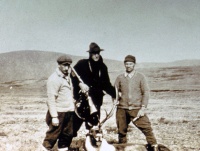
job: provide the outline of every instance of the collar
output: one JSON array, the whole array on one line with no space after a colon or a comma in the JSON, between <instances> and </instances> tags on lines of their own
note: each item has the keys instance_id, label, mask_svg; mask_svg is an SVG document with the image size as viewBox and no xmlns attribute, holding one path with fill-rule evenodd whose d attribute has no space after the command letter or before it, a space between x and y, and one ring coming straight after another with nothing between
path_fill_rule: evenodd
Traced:
<instances>
[{"instance_id":1,"label":"collar","mask_svg":"<svg viewBox=\"0 0 200 151\"><path fill-rule=\"evenodd\" d=\"M125 72L124 75L125 77L129 76L127 77L132 78L134 76L135 72L135 70L134 70L130 73Z\"/></svg>"},{"instance_id":2,"label":"collar","mask_svg":"<svg viewBox=\"0 0 200 151\"><path fill-rule=\"evenodd\" d=\"M56 72L58 76L63 78L68 77L62 73L59 68L56 68Z\"/></svg>"},{"instance_id":3,"label":"collar","mask_svg":"<svg viewBox=\"0 0 200 151\"><path fill-rule=\"evenodd\" d=\"M67 80L68 83L72 83L69 81L71 81L68 75L64 75L60 70L58 67L56 70L56 72L58 76L64 78L66 80Z\"/></svg>"}]
</instances>

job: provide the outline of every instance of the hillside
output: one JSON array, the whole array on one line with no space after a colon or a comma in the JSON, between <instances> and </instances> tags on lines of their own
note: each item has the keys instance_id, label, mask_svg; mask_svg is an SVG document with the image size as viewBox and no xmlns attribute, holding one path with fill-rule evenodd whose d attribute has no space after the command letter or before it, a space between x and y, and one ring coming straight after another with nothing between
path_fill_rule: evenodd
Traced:
<instances>
[{"instance_id":1,"label":"hillside","mask_svg":"<svg viewBox=\"0 0 200 151\"><path fill-rule=\"evenodd\" d=\"M57 57L61 55L60 53L36 51L18 51L20 52L15 52L0 54L0 81L0 102L1 106L0 111L1 116L0 125L0 149L8 151L12 150L19 151L41 151L41 143L44 138L45 132L47 128L45 121L47 107L46 102L47 98L46 87L46 81L48 76L55 70ZM139 70L146 75L151 91L151 95L147 111L156 137L158 142L168 147L173 151L199 151L200 146L200 142L199 138L200 134L200 118L199 114L200 106L200 65L198 65L198 60L191 61L182 61L167 63L143 63L137 64L137 70ZM128 142L135 145L128 146L123 150L132 150L143 150L142 144L146 144L146 140L140 131L136 129L134 125L130 122L128 132ZM110 143L116 144L118 139L115 116L113 115L102 127L105 133L104 138ZM124 71L123 62L105 59L104 61L108 66L110 77L112 84L115 80L117 75ZM71 147L76 148L81 151L83 151L83 145L86 134L84 123L78 133L78 137L73 140ZM113 105L109 95L105 95L101 113L102 118L106 117L104 110L109 111ZM72 56L75 64L82 57Z\"/></svg>"},{"instance_id":2,"label":"hillside","mask_svg":"<svg viewBox=\"0 0 200 151\"><path fill-rule=\"evenodd\" d=\"M62 53L53 52L37 51L18 51L14 52L4 53L0 54L0 82L6 82L18 80L36 79L46 79L54 71L57 66L56 60ZM120 66L123 67L123 64L119 61L111 60L113 61L107 60L105 59L104 61L109 67L112 71L118 70ZM82 57L69 55L72 57L73 63L74 64L80 59L84 58Z\"/></svg>"},{"instance_id":3,"label":"hillside","mask_svg":"<svg viewBox=\"0 0 200 151\"><path fill-rule=\"evenodd\" d=\"M179 60L171 62L159 63L148 63L144 62L146 63L142 63L138 66L141 68L150 68L155 67L153 68L168 67L176 67L191 66L199 66L200 64L200 58L199 60L195 59L193 60Z\"/></svg>"},{"instance_id":4,"label":"hillside","mask_svg":"<svg viewBox=\"0 0 200 151\"><path fill-rule=\"evenodd\" d=\"M30 51L26 50L28 51L18 51L6 53L1 53L0 56L0 81L1 83L6 82L19 80L23 80L34 79L34 80L45 79L54 71L57 66L56 60L62 53L53 52L39 51ZM136 67L145 72L151 68L162 68L166 67L185 66L195 66L200 65L200 60L179 60L181 61L177 61L168 63L139 63ZM111 74L111 77L115 78L118 74L124 71L124 69L123 62L121 61L112 60L108 59L104 59L105 64L108 66L109 74ZM69 55L71 56L73 60L73 64L75 64L78 60L84 58L80 56L75 56Z\"/></svg>"}]
</instances>

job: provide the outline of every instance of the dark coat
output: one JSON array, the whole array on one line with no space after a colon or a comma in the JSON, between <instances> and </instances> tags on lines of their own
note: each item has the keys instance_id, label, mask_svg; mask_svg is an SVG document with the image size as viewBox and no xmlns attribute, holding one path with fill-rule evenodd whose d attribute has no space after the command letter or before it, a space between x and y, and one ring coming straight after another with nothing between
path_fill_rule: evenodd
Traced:
<instances>
[{"instance_id":1,"label":"dark coat","mask_svg":"<svg viewBox=\"0 0 200 151\"><path fill-rule=\"evenodd\" d=\"M83 82L89 86L89 94L91 97L95 105L99 106L100 107L101 106L103 102L103 98L104 94L103 91L115 98L116 94L115 93L115 89L110 82L110 78L109 78L107 66L104 64L102 59L101 57L99 62L98 60L98 63L95 62L90 59L83 59L77 62L77 63L74 67L74 68L80 77L83 81ZM79 82L76 77L72 77L72 80L74 88L74 98L77 100L79 97L79 93L80 89L78 85L79 83Z\"/></svg>"}]
</instances>

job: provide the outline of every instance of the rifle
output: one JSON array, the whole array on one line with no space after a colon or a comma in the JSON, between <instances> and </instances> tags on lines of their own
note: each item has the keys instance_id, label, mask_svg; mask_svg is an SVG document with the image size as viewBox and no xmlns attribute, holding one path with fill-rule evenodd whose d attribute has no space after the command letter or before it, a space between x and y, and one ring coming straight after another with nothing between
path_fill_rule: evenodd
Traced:
<instances>
[{"instance_id":1,"label":"rifle","mask_svg":"<svg viewBox=\"0 0 200 151\"><path fill-rule=\"evenodd\" d=\"M87 101L88 101L89 108L90 112L90 114L94 114L93 113L97 112L97 110L90 96L89 96L88 92L81 92L84 93L85 96ZM79 82L84 84L83 80L82 80L78 74L72 66L70 64L70 67L72 71L75 75L79 81ZM75 112L79 118L84 119L84 118L80 116L82 115L79 115L78 110L76 104L75 106Z\"/></svg>"}]
</instances>

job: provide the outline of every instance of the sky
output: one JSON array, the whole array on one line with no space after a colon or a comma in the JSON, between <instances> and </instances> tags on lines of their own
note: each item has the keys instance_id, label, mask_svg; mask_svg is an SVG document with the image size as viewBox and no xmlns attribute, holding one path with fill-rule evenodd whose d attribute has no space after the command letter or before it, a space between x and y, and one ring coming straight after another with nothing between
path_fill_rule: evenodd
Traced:
<instances>
[{"instance_id":1,"label":"sky","mask_svg":"<svg viewBox=\"0 0 200 151\"><path fill-rule=\"evenodd\" d=\"M88 57L89 43L96 42L104 51L100 52L103 58L118 60L122 61L126 55L134 55L138 62L169 62L178 60L193 59L200 59L200 0L0 0L0 53L22 50L34 50L60 52L78 56Z\"/></svg>"}]
</instances>

